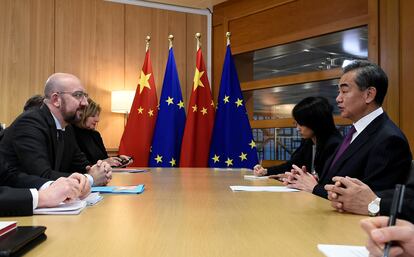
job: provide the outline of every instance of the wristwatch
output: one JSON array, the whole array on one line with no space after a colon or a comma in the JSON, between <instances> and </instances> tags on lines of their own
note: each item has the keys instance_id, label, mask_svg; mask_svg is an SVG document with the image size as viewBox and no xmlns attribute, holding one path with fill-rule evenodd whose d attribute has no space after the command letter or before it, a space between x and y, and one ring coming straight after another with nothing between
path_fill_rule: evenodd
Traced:
<instances>
[{"instance_id":1,"label":"wristwatch","mask_svg":"<svg viewBox=\"0 0 414 257\"><path fill-rule=\"evenodd\" d=\"M377 197L376 199L369 203L368 208L368 212L369 216L373 217L379 215L380 208L380 204L381 198L379 198Z\"/></svg>"}]
</instances>

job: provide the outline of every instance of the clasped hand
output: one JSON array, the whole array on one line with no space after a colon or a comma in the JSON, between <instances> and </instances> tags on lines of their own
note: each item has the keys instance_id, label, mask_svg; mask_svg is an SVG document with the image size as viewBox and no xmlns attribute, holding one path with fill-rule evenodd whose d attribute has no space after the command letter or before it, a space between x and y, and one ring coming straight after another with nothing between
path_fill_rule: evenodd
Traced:
<instances>
[{"instance_id":1,"label":"clasped hand","mask_svg":"<svg viewBox=\"0 0 414 257\"><path fill-rule=\"evenodd\" d=\"M290 188L293 188L301 190L308 192L312 192L314 187L318 184L317 180L313 175L308 172L306 166L302 166L302 168L300 168L296 165L292 165L292 168L290 172L285 172L284 174L280 174L269 177L275 178L283 182L283 184Z\"/></svg>"}]
</instances>

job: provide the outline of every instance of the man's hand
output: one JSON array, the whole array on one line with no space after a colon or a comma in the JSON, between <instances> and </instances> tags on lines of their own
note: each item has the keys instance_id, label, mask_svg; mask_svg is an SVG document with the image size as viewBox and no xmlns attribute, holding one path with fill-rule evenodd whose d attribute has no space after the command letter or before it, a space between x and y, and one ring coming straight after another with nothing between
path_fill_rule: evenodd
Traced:
<instances>
[{"instance_id":1,"label":"man's hand","mask_svg":"<svg viewBox=\"0 0 414 257\"><path fill-rule=\"evenodd\" d=\"M99 186L103 186L108 184L112 178L112 169L110 165L106 162L99 160L96 164L91 167L88 172L93 178L94 180L94 185Z\"/></svg>"},{"instance_id":2,"label":"man's hand","mask_svg":"<svg viewBox=\"0 0 414 257\"><path fill-rule=\"evenodd\" d=\"M336 183L333 185L326 185L324 189L328 191L328 199L331 200L331 205L340 212L344 211L359 214L368 215L368 204L377 198L376 194L365 184L359 180L354 178L346 177L334 177L333 180Z\"/></svg>"},{"instance_id":3,"label":"man's hand","mask_svg":"<svg viewBox=\"0 0 414 257\"><path fill-rule=\"evenodd\" d=\"M390 256L413 257L414 255L414 226L412 223L402 220L397 220L396 226L392 226L388 227L388 217L375 217L361 220L361 227L365 230L369 237L366 246L370 254L369 256L375 257L379 257L383 256L384 244L391 241L395 242L391 248L390 252Z\"/></svg>"},{"instance_id":4,"label":"man's hand","mask_svg":"<svg viewBox=\"0 0 414 257\"><path fill-rule=\"evenodd\" d=\"M81 191L81 186L79 182L75 179L71 178L65 178L61 177L55 181L48 187L38 192L39 195L38 208L47 207L54 207L58 205L62 202L69 202L76 199L80 197Z\"/></svg>"},{"instance_id":5,"label":"man's hand","mask_svg":"<svg viewBox=\"0 0 414 257\"><path fill-rule=\"evenodd\" d=\"M81 190L79 198L82 199L86 198L90 193L91 191L91 186L86 176L82 174L78 173L74 173L70 175L69 178L72 178L78 181L79 185Z\"/></svg>"},{"instance_id":6,"label":"man's hand","mask_svg":"<svg viewBox=\"0 0 414 257\"><path fill-rule=\"evenodd\" d=\"M258 164L254 166L254 175L259 176L265 176L267 173L267 169L263 168L260 164Z\"/></svg>"}]
</instances>

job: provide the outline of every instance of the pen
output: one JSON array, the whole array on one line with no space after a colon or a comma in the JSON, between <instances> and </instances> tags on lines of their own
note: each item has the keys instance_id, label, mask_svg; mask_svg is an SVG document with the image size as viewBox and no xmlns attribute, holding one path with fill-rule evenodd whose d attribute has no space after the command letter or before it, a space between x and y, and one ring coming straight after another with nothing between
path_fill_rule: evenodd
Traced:
<instances>
[{"instance_id":1,"label":"pen","mask_svg":"<svg viewBox=\"0 0 414 257\"><path fill-rule=\"evenodd\" d=\"M396 222L397 216L401 212L402 206L405 190L405 185L397 184L394 192L393 199L391 207L389 220L388 222L388 226L394 226ZM388 242L387 242L384 249L384 253L383 257L387 257L389 256L389 252L393 242L392 241Z\"/></svg>"}]
</instances>

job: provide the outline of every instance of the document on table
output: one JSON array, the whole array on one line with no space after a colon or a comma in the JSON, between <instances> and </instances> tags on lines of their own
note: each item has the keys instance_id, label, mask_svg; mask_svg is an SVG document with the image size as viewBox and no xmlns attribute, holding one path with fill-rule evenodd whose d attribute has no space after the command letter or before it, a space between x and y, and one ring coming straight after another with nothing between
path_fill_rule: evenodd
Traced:
<instances>
[{"instance_id":1,"label":"document on table","mask_svg":"<svg viewBox=\"0 0 414 257\"><path fill-rule=\"evenodd\" d=\"M289 188L285 186L231 186L229 187L233 190L231 191L239 191L258 192L296 192L300 191L300 190Z\"/></svg>"},{"instance_id":2,"label":"document on table","mask_svg":"<svg viewBox=\"0 0 414 257\"><path fill-rule=\"evenodd\" d=\"M90 193L89 196L84 199L87 203L88 206L92 206L96 204L102 200L103 199L103 195L102 197L99 192L93 192L95 193Z\"/></svg>"},{"instance_id":3,"label":"document on table","mask_svg":"<svg viewBox=\"0 0 414 257\"><path fill-rule=\"evenodd\" d=\"M367 250L364 246L356 246L340 245L336 245L318 244L318 248L325 256L330 257L367 257L369 256L369 252Z\"/></svg>"},{"instance_id":4,"label":"document on table","mask_svg":"<svg viewBox=\"0 0 414 257\"><path fill-rule=\"evenodd\" d=\"M32 214L41 214L62 215L74 215L78 214L86 207L87 203L85 200L76 200L76 201L68 203L62 203L58 206L57 207L45 208L39 208L34 210Z\"/></svg>"},{"instance_id":5,"label":"document on table","mask_svg":"<svg viewBox=\"0 0 414 257\"><path fill-rule=\"evenodd\" d=\"M140 185L128 186L110 186L92 187L91 190L93 192L107 193L120 194L139 194L143 192L144 190L144 185L142 184L138 184Z\"/></svg>"},{"instance_id":6,"label":"document on table","mask_svg":"<svg viewBox=\"0 0 414 257\"><path fill-rule=\"evenodd\" d=\"M112 172L120 172L137 173L149 171L149 169L145 169L133 168L112 168Z\"/></svg>"},{"instance_id":7,"label":"document on table","mask_svg":"<svg viewBox=\"0 0 414 257\"><path fill-rule=\"evenodd\" d=\"M262 176L248 175L244 175L244 179L247 180L264 180L269 179L269 176Z\"/></svg>"}]
</instances>

